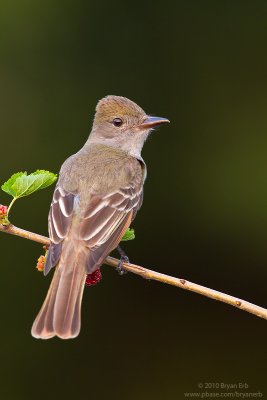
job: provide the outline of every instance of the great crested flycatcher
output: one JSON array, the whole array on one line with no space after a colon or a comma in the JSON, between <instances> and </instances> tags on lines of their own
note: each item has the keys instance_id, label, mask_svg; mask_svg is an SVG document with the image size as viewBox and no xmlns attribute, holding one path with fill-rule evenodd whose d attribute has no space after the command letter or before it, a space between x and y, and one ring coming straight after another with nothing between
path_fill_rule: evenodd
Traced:
<instances>
[{"instance_id":1,"label":"great crested flycatcher","mask_svg":"<svg viewBox=\"0 0 267 400\"><path fill-rule=\"evenodd\" d=\"M87 274L91 274L100 267L109 253L118 246L119 242L135 216L142 203L143 193L143 186L146 175L146 166L141 156L142 147L150 131L158 125L169 122L168 119L148 116L138 105L126 98L118 96L107 96L98 102L92 129L89 138L81 150L67 159L61 168L57 185L54 192L49 214L49 234L51 242L43 274L47 275L51 268L56 267L50 287L42 307L34 322L32 329L32 335L36 338L47 339L57 336L63 339L75 338L79 333L81 322L81 302Z\"/></svg>"}]
</instances>

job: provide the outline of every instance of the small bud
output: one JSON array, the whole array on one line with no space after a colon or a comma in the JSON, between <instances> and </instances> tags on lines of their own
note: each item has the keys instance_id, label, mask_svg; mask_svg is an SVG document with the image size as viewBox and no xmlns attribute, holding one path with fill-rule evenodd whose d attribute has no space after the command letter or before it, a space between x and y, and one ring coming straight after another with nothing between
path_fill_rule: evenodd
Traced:
<instances>
[{"instance_id":1,"label":"small bud","mask_svg":"<svg viewBox=\"0 0 267 400\"><path fill-rule=\"evenodd\" d=\"M96 284L102 279L102 275L100 269L97 269L97 270L90 274L88 274L86 280L85 285L88 287Z\"/></svg>"},{"instance_id":2,"label":"small bud","mask_svg":"<svg viewBox=\"0 0 267 400\"><path fill-rule=\"evenodd\" d=\"M4 225L8 225L9 223L7 216L8 208L7 206L3 205L0 204L0 224Z\"/></svg>"},{"instance_id":3,"label":"small bud","mask_svg":"<svg viewBox=\"0 0 267 400\"><path fill-rule=\"evenodd\" d=\"M42 272L44 270L44 266L46 261L46 257L42 255L38 258L37 267L36 265L37 270Z\"/></svg>"},{"instance_id":4,"label":"small bud","mask_svg":"<svg viewBox=\"0 0 267 400\"><path fill-rule=\"evenodd\" d=\"M0 205L0 218L5 217L7 214L8 207L4 205Z\"/></svg>"}]
</instances>

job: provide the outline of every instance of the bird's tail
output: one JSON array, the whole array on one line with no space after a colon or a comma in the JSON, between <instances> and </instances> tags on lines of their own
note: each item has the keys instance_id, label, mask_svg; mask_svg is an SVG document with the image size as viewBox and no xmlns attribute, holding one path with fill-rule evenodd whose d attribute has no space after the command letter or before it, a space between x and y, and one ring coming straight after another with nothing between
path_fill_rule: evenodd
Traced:
<instances>
[{"instance_id":1,"label":"bird's tail","mask_svg":"<svg viewBox=\"0 0 267 400\"><path fill-rule=\"evenodd\" d=\"M61 257L54 274L50 287L43 305L32 326L32 336L36 338L47 339L57 336L63 339L75 338L79 333L81 322L81 305L86 276L86 271L85 267L86 261L86 253L84 248L76 249L74 244L69 242L63 244Z\"/></svg>"}]
</instances>

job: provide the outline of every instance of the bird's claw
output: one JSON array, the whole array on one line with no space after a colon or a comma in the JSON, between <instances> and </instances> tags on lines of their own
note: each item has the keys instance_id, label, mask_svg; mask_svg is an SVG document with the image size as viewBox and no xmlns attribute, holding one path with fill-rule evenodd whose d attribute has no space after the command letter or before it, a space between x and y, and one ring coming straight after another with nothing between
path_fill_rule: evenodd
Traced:
<instances>
[{"instance_id":1,"label":"bird's claw","mask_svg":"<svg viewBox=\"0 0 267 400\"><path fill-rule=\"evenodd\" d=\"M127 273L127 272L123 267L123 266L124 261L125 263L129 263L129 259L126 255L122 255L119 261L118 265L116 269L119 275L121 276Z\"/></svg>"}]
</instances>

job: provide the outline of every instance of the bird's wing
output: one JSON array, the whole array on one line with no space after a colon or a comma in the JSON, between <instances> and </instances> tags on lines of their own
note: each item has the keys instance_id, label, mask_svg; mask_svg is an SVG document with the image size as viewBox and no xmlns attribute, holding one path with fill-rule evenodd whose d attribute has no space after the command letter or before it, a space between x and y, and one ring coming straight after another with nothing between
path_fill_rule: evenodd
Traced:
<instances>
[{"instance_id":1,"label":"bird's wing","mask_svg":"<svg viewBox=\"0 0 267 400\"><path fill-rule=\"evenodd\" d=\"M58 185L54 192L53 199L51 205L48 219L49 223L49 234L50 238L53 243L57 244L62 241L65 237L68 231L69 226L71 219L74 206L75 194L66 191Z\"/></svg>"},{"instance_id":2,"label":"bird's wing","mask_svg":"<svg viewBox=\"0 0 267 400\"><path fill-rule=\"evenodd\" d=\"M52 201L50 208L48 220L49 235L51 242L47 258L44 269L44 274L47 275L51 268L53 268L58 262L60 257L62 242L66 236L69 229L73 211L75 198L75 194L66 191L61 187L58 184L55 189Z\"/></svg>"},{"instance_id":3,"label":"bird's wing","mask_svg":"<svg viewBox=\"0 0 267 400\"><path fill-rule=\"evenodd\" d=\"M91 273L101 265L106 257L119 243L122 237L129 226L138 207L142 197L142 180L136 179L132 184L119 189L105 196L93 196L90 201L88 207L84 213L84 217L80 226L79 236L90 250L88 254L87 263L87 273Z\"/></svg>"},{"instance_id":4,"label":"bird's wing","mask_svg":"<svg viewBox=\"0 0 267 400\"><path fill-rule=\"evenodd\" d=\"M91 195L88 205L78 225L73 229L76 229L75 236L89 248L87 263L87 270L89 274L101 265L108 254L117 246L139 208L142 201L142 180L138 176L132 183L113 192L104 196L96 195ZM44 270L45 276L58 263L61 252L62 242L68 234L71 223L75 201L75 196L79 200L77 195L66 191L58 185L55 190L49 213L49 234L51 242Z\"/></svg>"}]
</instances>

